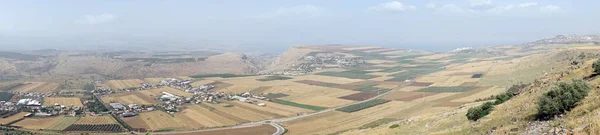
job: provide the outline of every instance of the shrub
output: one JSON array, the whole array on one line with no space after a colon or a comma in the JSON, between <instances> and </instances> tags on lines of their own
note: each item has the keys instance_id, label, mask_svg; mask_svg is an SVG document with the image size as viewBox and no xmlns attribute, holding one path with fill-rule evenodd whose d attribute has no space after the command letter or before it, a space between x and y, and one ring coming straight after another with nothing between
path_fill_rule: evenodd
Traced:
<instances>
[{"instance_id":1,"label":"shrub","mask_svg":"<svg viewBox=\"0 0 600 135\"><path fill-rule=\"evenodd\" d=\"M600 73L600 59L596 60L592 65L592 69L593 68L595 73Z\"/></svg>"},{"instance_id":2,"label":"shrub","mask_svg":"<svg viewBox=\"0 0 600 135\"><path fill-rule=\"evenodd\" d=\"M492 102L487 102L479 106L468 109L468 111L466 115L469 120L477 121L479 119L487 115L492 111L494 107L494 103Z\"/></svg>"},{"instance_id":3,"label":"shrub","mask_svg":"<svg viewBox=\"0 0 600 135\"><path fill-rule=\"evenodd\" d=\"M586 82L580 79L573 79L571 83L562 82L558 84L549 91L541 96L538 100L538 118L543 119L547 119L552 117L556 115L562 114L567 111L569 111L576 106L576 104L587 96L588 92L591 88Z\"/></svg>"},{"instance_id":4,"label":"shrub","mask_svg":"<svg viewBox=\"0 0 600 135\"><path fill-rule=\"evenodd\" d=\"M394 129L392 128L398 128L400 126L398 124L394 124L389 127L390 128Z\"/></svg>"}]
</instances>

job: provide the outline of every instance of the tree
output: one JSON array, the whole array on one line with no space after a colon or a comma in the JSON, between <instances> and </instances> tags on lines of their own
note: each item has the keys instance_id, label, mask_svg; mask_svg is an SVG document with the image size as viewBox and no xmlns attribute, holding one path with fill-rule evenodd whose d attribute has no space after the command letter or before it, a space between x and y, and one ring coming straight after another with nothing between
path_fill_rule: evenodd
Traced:
<instances>
[{"instance_id":1,"label":"tree","mask_svg":"<svg viewBox=\"0 0 600 135\"><path fill-rule=\"evenodd\" d=\"M593 63L592 68L593 68L595 73L600 73L600 59L597 60Z\"/></svg>"},{"instance_id":2,"label":"tree","mask_svg":"<svg viewBox=\"0 0 600 135\"><path fill-rule=\"evenodd\" d=\"M562 82L558 84L546 93L539 97L538 102L538 118L545 119L552 118L553 116L565 113L567 111L569 111L576 106L578 102L585 98L588 94L588 93L591 88L586 82L580 79L573 79L571 83Z\"/></svg>"}]
</instances>

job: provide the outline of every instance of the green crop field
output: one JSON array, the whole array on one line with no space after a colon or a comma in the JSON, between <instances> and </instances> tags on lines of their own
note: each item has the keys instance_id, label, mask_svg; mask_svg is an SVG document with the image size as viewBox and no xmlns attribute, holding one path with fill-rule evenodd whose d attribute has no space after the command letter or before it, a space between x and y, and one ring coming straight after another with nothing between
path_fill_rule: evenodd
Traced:
<instances>
[{"instance_id":1,"label":"green crop field","mask_svg":"<svg viewBox=\"0 0 600 135\"><path fill-rule=\"evenodd\" d=\"M473 86L457 86L443 87L439 87L435 86L433 87L429 87L418 90L420 92L461 92L473 90L473 89L477 87Z\"/></svg>"},{"instance_id":2,"label":"green crop field","mask_svg":"<svg viewBox=\"0 0 600 135\"><path fill-rule=\"evenodd\" d=\"M14 94L6 92L0 92L0 101L8 101L12 98Z\"/></svg>"},{"instance_id":3,"label":"green crop field","mask_svg":"<svg viewBox=\"0 0 600 135\"><path fill-rule=\"evenodd\" d=\"M357 104L352 105L337 109L336 109L337 111L348 112L348 113L353 112L359 111L367 108L372 107L377 105L386 103L390 101L391 100L379 99L375 99L371 100Z\"/></svg>"},{"instance_id":4,"label":"green crop field","mask_svg":"<svg viewBox=\"0 0 600 135\"><path fill-rule=\"evenodd\" d=\"M273 99L284 97L289 96L289 95L281 93L269 93L266 97L265 95L266 98Z\"/></svg>"},{"instance_id":5,"label":"green crop field","mask_svg":"<svg viewBox=\"0 0 600 135\"><path fill-rule=\"evenodd\" d=\"M307 109L318 111L327 109L326 107L322 107L309 105L301 104L289 101L281 100L276 100L273 102L281 104L286 105L302 108Z\"/></svg>"}]
</instances>

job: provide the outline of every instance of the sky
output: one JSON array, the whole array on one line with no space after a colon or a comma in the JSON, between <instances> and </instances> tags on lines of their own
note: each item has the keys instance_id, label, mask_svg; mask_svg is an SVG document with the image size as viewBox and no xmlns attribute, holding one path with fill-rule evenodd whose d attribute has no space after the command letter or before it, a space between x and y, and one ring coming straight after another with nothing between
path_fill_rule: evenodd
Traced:
<instances>
[{"instance_id":1,"label":"sky","mask_svg":"<svg viewBox=\"0 0 600 135\"><path fill-rule=\"evenodd\" d=\"M372 45L395 48L406 48L439 51L448 50L459 47L472 47L496 45L518 44L561 34L600 34L600 27L597 27L600 20L600 1L594 0L398 0L394 1L384 0L254 0L111 0L96 1L64 0L49 1L27 0L0 0L0 50L45 49L70 49L74 50L97 49L162 49L166 48L189 49L215 49L239 51L285 51L289 46L296 45L347 44L352 45Z\"/></svg>"}]
</instances>

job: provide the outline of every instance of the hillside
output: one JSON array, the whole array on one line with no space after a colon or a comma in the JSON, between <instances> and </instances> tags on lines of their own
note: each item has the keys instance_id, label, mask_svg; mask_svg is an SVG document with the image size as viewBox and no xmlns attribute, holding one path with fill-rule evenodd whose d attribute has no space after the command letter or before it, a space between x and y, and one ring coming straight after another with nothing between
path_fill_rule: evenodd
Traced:
<instances>
[{"instance_id":1,"label":"hillside","mask_svg":"<svg viewBox=\"0 0 600 135\"><path fill-rule=\"evenodd\" d=\"M588 78L594 74L590 65L600 57L597 51L598 47L595 49L581 49L572 45L563 45L564 49L558 49L549 52L531 55L518 59L520 64L510 65L506 69L512 69L512 76L505 78L497 78L500 76L487 76L487 78L496 78L494 82L502 83L501 80L508 80L507 84L516 84L523 83L529 85L521 90L520 94L501 104L495 106L490 114L476 121L467 120L466 113L469 108L482 104L483 102L474 102L466 104L460 107L446 110L435 113L409 117L395 121L387 122L376 127L365 129L357 129L345 132L342 134L462 134L553 134L551 133L564 134L574 133L581 134L599 134L597 127L600 123L597 120L600 111L599 107L600 103L596 101L600 95L597 91L600 80L598 77ZM557 117L551 120L538 120L537 115L538 104L537 99L552 87L559 82L569 81L573 78L585 78L593 87L588 96L573 109L561 117ZM532 74L529 78L527 74L534 71L542 74Z\"/></svg>"}]
</instances>

